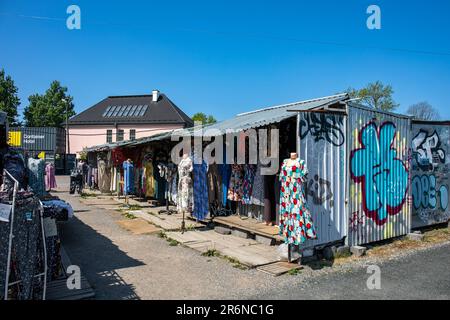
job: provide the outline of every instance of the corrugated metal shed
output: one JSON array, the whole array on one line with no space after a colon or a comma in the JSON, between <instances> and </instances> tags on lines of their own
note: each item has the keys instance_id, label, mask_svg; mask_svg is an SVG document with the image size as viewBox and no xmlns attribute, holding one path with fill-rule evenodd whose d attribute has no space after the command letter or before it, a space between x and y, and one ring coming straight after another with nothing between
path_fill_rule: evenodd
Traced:
<instances>
[{"instance_id":1,"label":"corrugated metal shed","mask_svg":"<svg viewBox=\"0 0 450 320\"><path fill-rule=\"evenodd\" d=\"M410 117L366 108L353 103L349 103L348 114L349 131L348 138L349 173L348 240L349 244L354 245L370 243L403 235L410 231L411 223L411 194L409 186L410 180L410 140L411 133L410 129L411 121Z\"/></svg>"},{"instance_id":2,"label":"corrugated metal shed","mask_svg":"<svg viewBox=\"0 0 450 320\"><path fill-rule=\"evenodd\" d=\"M347 170L346 137L347 117L343 114L333 114L321 112L300 112L298 121L298 136L300 148L299 157L305 160L308 171L307 181L305 185L305 193L308 207L311 213L318 238L304 243L303 247L315 246L340 241L347 236L347 219L345 202L347 183Z\"/></svg>"},{"instance_id":3,"label":"corrugated metal shed","mask_svg":"<svg viewBox=\"0 0 450 320\"><path fill-rule=\"evenodd\" d=\"M420 121L414 120L412 126L412 138L411 142L412 156L412 179L411 184L413 201L412 214L412 227L414 228L441 223L448 221L450 217L449 195L450 185L450 122L426 121Z\"/></svg>"}]
</instances>

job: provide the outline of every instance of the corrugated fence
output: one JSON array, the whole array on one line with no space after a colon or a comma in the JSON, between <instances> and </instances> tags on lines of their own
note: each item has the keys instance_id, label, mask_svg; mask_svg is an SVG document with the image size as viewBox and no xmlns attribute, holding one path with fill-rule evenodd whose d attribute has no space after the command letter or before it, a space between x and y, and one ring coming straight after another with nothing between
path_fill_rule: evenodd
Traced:
<instances>
[{"instance_id":1,"label":"corrugated fence","mask_svg":"<svg viewBox=\"0 0 450 320\"><path fill-rule=\"evenodd\" d=\"M450 180L449 176L450 162L450 122L445 123L418 121L413 121L412 130L412 180L411 184L413 200L413 205L412 226L413 228L445 222L450 218L449 197Z\"/></svg>"},{"instance_id":2,"label":"corrugated fence","mask_svg":"<svg viewBox=\"0 0 450 320\"><path fill-rule=\"evenodd\" d=\"M407 234L410 230L411 222L410 171L410 129L411 121L409 117L376 111L349 103L349 132L348 136L349 174L348 241L350 245L365 244Z\"/></svg>"}]
</instances>

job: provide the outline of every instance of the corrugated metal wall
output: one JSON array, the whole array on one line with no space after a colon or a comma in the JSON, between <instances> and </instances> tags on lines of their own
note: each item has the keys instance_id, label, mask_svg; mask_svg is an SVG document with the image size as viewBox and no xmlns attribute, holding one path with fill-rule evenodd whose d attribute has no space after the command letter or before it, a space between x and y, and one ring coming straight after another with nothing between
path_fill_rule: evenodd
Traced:
<instances>
[{"instance_id":1,"label":"corrugated metal wall","mask_svg":"<svg viewBox=\"0 0 450 320\"><path fill-rule=\"evenodd\" d=\"M318 239L313 241L309 241L304 244L305 247L324 244L343 239L347 234L345 199L347 181L346 176L347 163L346 158L346 116L328 113L305 112L299 114L298 124L299 146L299 156L306 161L308 172L308 180L306 187L307 204L311 212L314 224L316 228Z\"/></svg>"},{"instance_id":2,"label":"corrugated metal wall","mask_svg":"<svg viewBox=\"0 0 450 320\"><path fill-rule=\"evenodd\" d=\"M410 180L410 130L411 120L405 116L375 111L351 104L348 111L349 130L348 137L349 147L348 151L349 159L349 191L348 224L348 241L350 245L365 244L403 235L410 231L411 221L411 201L409 184Z\"/></svg>"},{"instance_id":3,"label":"corrugated metal wall","mask_svg":"<svg viewBox=\"0 0 450 320\"><path fill-rule=\"evenodd\" d=\"M434 123L419 121L413 121L411 146L412 152L412 180L411 184L413 201L412 212L412 228L446 222L450 217L450 208L448 204L449 200L450 180L449 174L450 168L450 123Z\"/></svg>"}]
</instances>

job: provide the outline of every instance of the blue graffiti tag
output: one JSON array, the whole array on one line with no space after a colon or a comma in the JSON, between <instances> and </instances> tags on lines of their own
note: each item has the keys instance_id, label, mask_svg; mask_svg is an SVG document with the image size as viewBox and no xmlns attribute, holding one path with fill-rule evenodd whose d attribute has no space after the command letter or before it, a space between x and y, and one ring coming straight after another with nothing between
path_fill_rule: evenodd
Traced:
<instances>
[{"instance_id":1,"label":"blue graffiti tag","mask_svg":"<svg viewBox=\"0 0 450 320\"><path fill-rule=\"evenodd\" d=\"M403 161L397 158L397 150L392 147L394 142L396 131L395 125L391 122L387 122L380 126L379 131L375 122L370 122L360 131L359 140L362 147L352 152L351 157L351 171L352 179L357 183L362 183L363 201L363 209L366 215L376 222L377 225L383 225L387 220L388 215L394 215L400 212L405 201L408 185L408 171Z\"/></svg>"},{"instance_id":2,"label":"blue graffiti tag","mask_svg":"<svg viewBox=\"0 0 450 320\"><path fill-rule=\"evenodd\" d=\"M446 185L441 185L438 189L435 175L422 175L420 176L415 176L412 181L412 186L413 204L415 209L423 208L426 209L436 209L438 204L438 197L439 199L439 209L446 211L448 204L448 189Z\"/></svg>"}]
</instances>

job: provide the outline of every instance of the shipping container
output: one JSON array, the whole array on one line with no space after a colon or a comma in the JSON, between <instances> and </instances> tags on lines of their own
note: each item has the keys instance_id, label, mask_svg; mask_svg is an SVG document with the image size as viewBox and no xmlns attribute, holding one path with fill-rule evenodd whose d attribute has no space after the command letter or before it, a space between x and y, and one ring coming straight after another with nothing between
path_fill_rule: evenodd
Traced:
<instances>
[{"instance_id":1,"label":"shipping container","mask_svg":"<svg viewBox=\"0 0 450 320\"><path fill-rule=\"evenodd\" d=\"M414 228L446 222L450 219L450 209L448 205L450 184L449 172L450 168L450 122L442 122L418 121L414 120L412 124L412 138L411 142L412 156L412 180L411 184L413 201L412 212L412 227Z\"/></svg>"},{"instance_id":2,"label":"shipping container","mask_svg":"<svg viewBox=\"0 0 450 320\"><path fill-rule=\"evenodd\" d=\"M9 144L14 147L19 147L26 151L48 152L54 154L64 154L66 149L65 146L65 129L53 127L9 127Z\"/></svg>"},{"instance_id":3,"label":"shipping container","mask_svg":"<svg viewBox=\"0 0 450 320\"><path fill-rule=\"evenodd\" d=\"M411 152L411 117L380 111L360 106L354 103L348 103L348 144L347 148L349 165L348 210L348 244L353 245L366 244L404 235L410 232L411 224L411 192L410 188L411 172L410 164Z\"/></svg>"},{"instance_id":4,"label":"shipping container","mask_svg":"<svg viewBox=\"0 0 450 320\"><path fill-rule=\"evenodd\" d=\"M305 193L308 207L311 213L318 238L312 241L308 240L303 246L305 247L322 245L343 240L347 235L347 225L345 199L347 182L346 130L347 124L347 116L343 114L319 112L299 112L298 119L299 158L305 160L308 172L307 179L305 183Z\"/></svg>"}]
</instances>

